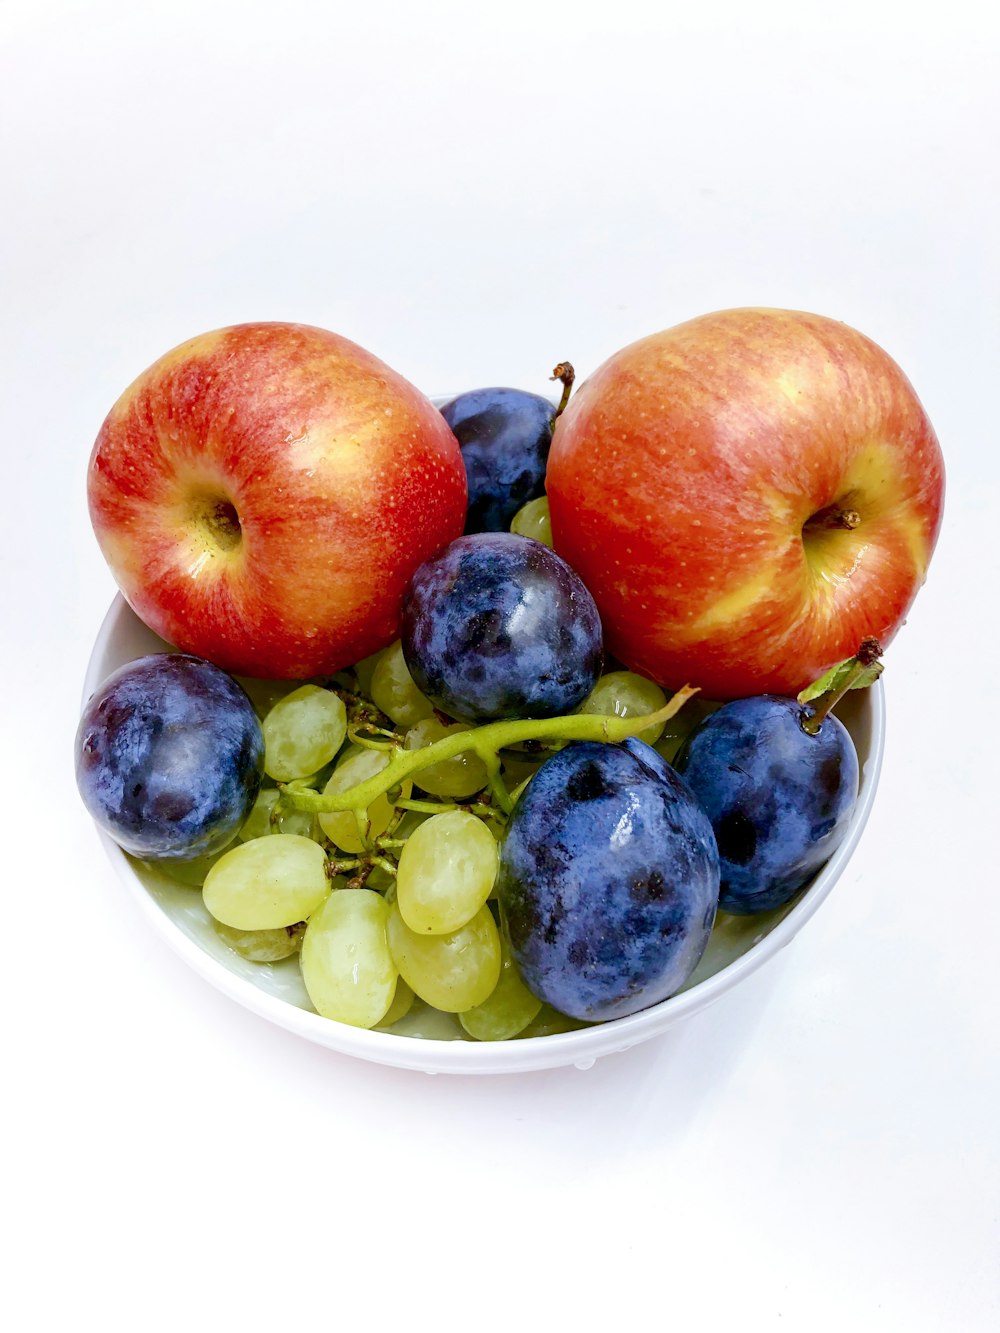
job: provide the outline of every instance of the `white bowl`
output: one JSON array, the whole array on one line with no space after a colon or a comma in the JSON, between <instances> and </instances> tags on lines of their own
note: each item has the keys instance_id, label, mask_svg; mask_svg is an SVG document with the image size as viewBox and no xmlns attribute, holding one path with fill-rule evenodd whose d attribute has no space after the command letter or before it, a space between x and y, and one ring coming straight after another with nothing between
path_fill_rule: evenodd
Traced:
<instances>
[{"instance_id":1,"label":"white bowl","mask_svg":"<svg viewBox=\"0 0 1000 1333\"><path fill-rule=\"evenodd\" d=\"M671 998L631 1016L570 1032L490 1043L468 1040L456 1020L419 1006L390 1032L360 1030L322 1017L311 1009L295 957L278 964L260 965L243 960L224 945L210 923L200 892L177 884L160 871L130 858L104 833L99 835L114 869L159 934L195 970L224 993L266 1019L319 1044L372 1062L433 1073L508 1073L574 1065L585 1069L603 1055L624 1050L659 1034L686 1017L701 1010L760 967L792 939L828 895L858 843L874 799L884 748L884 694L881 683L847 697L837 712L852 734L861 764L860 794L845 840L810 885L793 903L775 912L753 917L720 915L705 954L685 988ZM100 630L87 668L83 696L84 704L109 674L128 661L169 647L142 624L119 595L113 603Z\"/></svg>"}]
</instances>

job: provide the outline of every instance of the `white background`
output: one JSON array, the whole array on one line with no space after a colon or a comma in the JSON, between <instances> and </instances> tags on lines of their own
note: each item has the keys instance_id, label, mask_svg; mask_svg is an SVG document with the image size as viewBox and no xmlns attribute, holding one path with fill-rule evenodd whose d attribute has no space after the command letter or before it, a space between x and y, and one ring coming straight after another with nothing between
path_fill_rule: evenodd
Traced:
<instances>
[{"instance_id":1,"label":"white background","mask_svg":"<svg viewBox=\"0 0 1000 1333\"><path fill-rule=\"evenodd\" d=\"M547 4L131 3L6 0L0 8L4 702L5 1112L15 1329L253 1328L615 1329L994 1330L1000 1320L1000 1121L997 864L997 388L1000 365L998 21L970 4ZM88 452L105 411L139 370L186 336L240 319L285 318L326 325L364 344L428 392L506 381L544 392L550 367L567 355L584 374L625 342L706 310L749 303L807 308L844 319L884 344L913 380L944 443L950 486L945 526L927 585L888 658L888 752L874 816L846 876L791 949L675 1033L590 1069L481 1080L391 1072L318 1049L237 1008L175 960L112 876L71 782L71 745L85 660L114 588L88 527L83 489Z\"/></svg>"}]
</instances>

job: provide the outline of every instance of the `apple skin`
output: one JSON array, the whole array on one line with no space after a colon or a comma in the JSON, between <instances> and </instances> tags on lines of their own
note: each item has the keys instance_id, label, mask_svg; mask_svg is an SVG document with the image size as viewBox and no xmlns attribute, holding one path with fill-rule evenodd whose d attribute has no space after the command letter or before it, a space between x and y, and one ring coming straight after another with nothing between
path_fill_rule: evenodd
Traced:
<instances>
[{"instance_id":1,"label":"apple skin","mask_svg":"<svg viewBox=\"0 0 1000 1333\"><path fill-rule=\"evenodd\" d=\"M466 511L466 477L459 446L437 410L414 387L368 352L332 332L293 323L257 323L229 327L194 338L163 356L127 389L105 420L93 449L88 478L89 511L100 546L123 593L140 618L164 639L233 673L268 678L306 678L340 669L385 646L397 637L403 593L415 569L463 531Z\"/></svg>"},{"instance_id":2,"label":"apple skin","mask_svg":"<svg viewBox=\"0 0 1000 1333\"><path fill-rule=\"evenodd\" d=\"M581 386L556 424L546 478L555 548L583 578L599 606L608 647L625 665L669 688L694 683L708 699L727 699L763 693L795 694L836 662L855 653L863 637L891 640L924 580L942 515L944 472L940 448L925 412L900 368L878 345L844 324L814 314L768 309L737 309L710 314L636 342L611 357ZM849 510L854 529L828 526Z\"/></svg>"}]
</instances>

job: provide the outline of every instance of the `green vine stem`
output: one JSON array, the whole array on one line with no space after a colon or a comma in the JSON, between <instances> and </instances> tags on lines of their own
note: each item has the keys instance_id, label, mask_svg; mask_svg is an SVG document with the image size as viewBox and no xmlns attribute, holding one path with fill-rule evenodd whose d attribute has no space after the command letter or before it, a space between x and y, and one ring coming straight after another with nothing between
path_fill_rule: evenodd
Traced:
<instances>
[{"instance_id":1,"label":"green vine stem","mask_svg":"<svg viewBox=\"0 0 1000 1333\"><path fill-rule=\"evenodd\" d=\"M352 743L366 749L388 751L399 748L402 742L396 733L391 733L383 729L365 728L365 732L370 734L363 734L361 729L348 725L347 732L347 738ZM387 740L378 740L374 739L375 734L382 736L395 736L397 739Z\"/></svg>"},{"instance_id":2,"label":"green vine stem","mask_svg":"<svg viewBox=\"0 0 1000 1333\"><path fill-rule=\"evenodd\" d=\"M670 720L697 691L696 687L686 686L676 692L663 708L651 714L626 718L593 714L576 714L546 719L532 719L493 722L472 730L454 733L420 750L397 751L386 767L368 779L347 790L327 794L301 789L286 792L296 809L320 813L366 809L379 797L422 769L469 751L475 752L491 776L491 788L505 811L509 812L514 806L499 776L499 751L531 739L560 740L584 740L614 743Z\"/></svg>"},{"instance_id":3,"label":"green vine stem","mask_svg":"<svg viewBox=\"0 0 1000 1333\"><path fill-rule=\"evenodd\" d=\"M398 799L393 803L399 812L413 811L418 813L435 814L461 810L485 818L491 819L502 824L506 822L505 814L492 806L481 802Z\"/></svg>"}]
</instances>

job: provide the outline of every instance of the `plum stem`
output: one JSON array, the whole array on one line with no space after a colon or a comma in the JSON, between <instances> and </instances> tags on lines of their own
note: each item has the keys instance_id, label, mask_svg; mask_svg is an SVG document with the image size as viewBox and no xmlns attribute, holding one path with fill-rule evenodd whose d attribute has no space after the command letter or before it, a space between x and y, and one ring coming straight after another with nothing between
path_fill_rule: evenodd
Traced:
<instances>
[{"instance_id":1,"label":"plum stem","mask_svg":"<svg viewBox=\"0 0 1000 1333\"><path fill-rule=\"evenodd\" d=\"M597 714L576 714L546 719L507 720L489 723L478 728L449 735L420 750L398 751L380 772L347 790L326 794L310 790L297 790L287 794L297 809L325 813L347 810L364 811L375 800L420 770L472 750L482 759L491 777L491 790L502 809L508 813L514 806L499 774L499 751L531 739L587 740L614 744L672 718L697 691L696 687L686 686L676 692L662 709L644 716L623 717Z\"/></svg>"},{"instance_id":2,"label":"plum stem","mask_svg":"<svg viewBox=\"0 0 1000 1333\"><path fill-rule=\"evenodd\" d=\"M575 371L571 363L567 361L562 361L554 369L550 377L552 381L558 380L562 382L563 388L562 396L554 414L553 423L563 412L568 402L575 379Z\"/></svg>"},{"instance_id":3,"label":"plum stem","mask_svg":"<svg viewBox=\"0 0 1000 1333\"><path fill-rule=\"evenodd\" d=\"M810 735L818 734L823 720L833 708L864 674L882 655L882 649L878 640L872 636L862 641L856 654L838 685L819 696L810 712L803 711L801 722L803 729Z\"/></svg>"}]
</instances>

